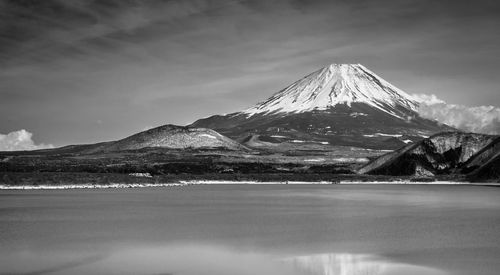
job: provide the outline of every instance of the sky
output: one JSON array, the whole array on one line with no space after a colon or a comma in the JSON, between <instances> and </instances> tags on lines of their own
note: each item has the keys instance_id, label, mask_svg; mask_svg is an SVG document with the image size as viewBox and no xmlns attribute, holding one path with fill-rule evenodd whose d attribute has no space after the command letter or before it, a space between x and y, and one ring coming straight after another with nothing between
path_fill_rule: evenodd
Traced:
<instances>
[{"instance_id":1,"label":"sky","mask_svg":"<svg viewBox=\"0 0 500 275\"><path fill-rule=\"evenodd\" d=\"M33 148L85 143L119 139L148 128L168 124L186 125L201 117L238 111L261 101L309 73L332 63L361 63L408 94L433 95L439 99L439 108L461 113L464 109L472 114L467 123L473 126L475 119L491 115L491 123L500 123L500 81L498 76L500 59L500 2L484 0L469 1L451 0L322 0L257 0L253 1L209 0L134 0L0 0L0 145L27 144ZM450 119L449 115L426 109L426 115Z\"/></svg>"}]
</instances>

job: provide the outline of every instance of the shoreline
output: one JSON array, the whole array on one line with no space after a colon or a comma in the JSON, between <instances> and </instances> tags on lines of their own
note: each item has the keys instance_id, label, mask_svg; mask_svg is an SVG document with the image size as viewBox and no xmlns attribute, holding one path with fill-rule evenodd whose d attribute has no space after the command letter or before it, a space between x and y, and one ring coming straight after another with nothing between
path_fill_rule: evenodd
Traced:
<instances>
[{"instance_id":1,"label":"shoreline","mask_svg":"<svg viewBox=\"0 0 500 275\"><path fill-rule=\"evenodd\" d=\"M237 185L244 184L267 185L336 185L367 185L374 184L387 185L391 184L396 185L500 185L493 183L478 183L459 181L406 181L402 180L388 181L351 181L347 180L341 181L276 181L235 181L213 180L195 180L191 181L180 181L180 183L187 185L201 185L220 184Z\"/></svg>"},{"instance_id":2,"label":"shoreline","mask_svg":"<svg viewBox=\"0 0 500 275\"><path fill-rule=\"evenodd\" d=\"M0 185L0 190L58 190L81 189L112 189L135 188L160 187L169 187L184 186L184 184L176 183L154 184L144 184L140 183L126 184L121 183L122 184L85 184L51 185L5 185Z\"/></svg>"},{"instance_id":3,"label":"shoreline","mask_svg":"<svg viewBox=\"0 0 500 275\"><path fill-rule=\"evenodd\" d=\"M174 187L180 187L192 185L459 185L500 186L500 184L494 183L479 183L465 182L443 181L422 182L400 181L341 181L337 182L325 181L310 182L304 181L267 181L240 181L208 180L194 180L192 181L180 181L176 183L133 183L129 184L125 183L107 184L78 184L56 185L0 185L0 190L60 190L83 189L113 189L136 188Z\"/></svg>"}]
</instances>

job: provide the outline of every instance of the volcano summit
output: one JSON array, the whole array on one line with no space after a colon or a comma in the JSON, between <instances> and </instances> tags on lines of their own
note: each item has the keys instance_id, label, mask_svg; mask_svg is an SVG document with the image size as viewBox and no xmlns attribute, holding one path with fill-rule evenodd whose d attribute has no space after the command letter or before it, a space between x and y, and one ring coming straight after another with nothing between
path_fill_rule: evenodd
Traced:
<instances>
[{"instance_id":1,"label":"volcano summit","mask_svg":"<svg viewBox=\"0 0 500 275\"><path fill-rule=\"evenodd\" d=\"M395 107L399 106L404 110L414 111L418 108L418 103L405 93L376 75L360 64L333 64L307 76L274 95L266 101L243 112L251 115L265 113L298 113L317 110L327 110L340 104L344 104L351 107L353 103L364 103L383 112L402 119L408 115Z\"/></svg>"},{"instance_id":2,"label":"volcano summit","mask_svg":"<svg viewBox=\"0 0 500 275\"><path fill-rule=\"evenodd\" d=\"M210 128L240 141L259 139L264 142L279 143L287 142L312 143L380 149L395 149L438 132L453 130L451 127L420 117L417 111L419 103L409 95L388 82L360 64L332 64L308 75L275 94L268 99L243 111L222 116L217 115L196 121L190 126Z\"/></svg>"}]
</instances>

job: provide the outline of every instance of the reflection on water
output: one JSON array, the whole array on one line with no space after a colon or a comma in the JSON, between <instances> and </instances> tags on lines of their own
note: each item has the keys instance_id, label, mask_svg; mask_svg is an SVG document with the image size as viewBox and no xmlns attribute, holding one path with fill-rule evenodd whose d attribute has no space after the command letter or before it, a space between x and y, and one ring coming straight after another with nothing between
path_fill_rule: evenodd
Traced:
<instances>
[{"instance_id":1,"label":"reflection on water","mask_svg":"<svg viewBox=\"0 0 500 275\"><path fill-rule=\"evenodd\" d=\"M13 261L3 261L4 265L0 274L145 274L220 275L325 275L386 275L403 274L436 275L445 273L428 268L398 263L394 263L380 257L369 255L341 254L321 254L293 257L243 252L212 246L187 245L183 246L147 247L133 247L121 248L106 255L92 256L82 256L71 259L67 255L54 253L40 261L40 255L31 254L19 255L14 255L13 259L17 259L17 263Z\"/></svg>"},{"instance_id":2,"label":"reflection on water","mask_svg":"<svg viewBox=\"0 0 500 275\"><path fill-rule=\"evenodd\" d=\"M300 256L287 259L286 261L292 264L297 270L301 270L314 275L333 275L362 274L380 274L382 267L385 263L374 261L369 257L364 255L342 254L319 254L317 255Z\"/></svg>"},{"instance_id":3,"label":"reflection on water","mask_svg":"<svg viewBox=\"0 0 500 275\"><path fill-rule=\"evenodd\" d=\"M312 275L379 275L400 274L411 275L409 274L431 275L446 274L438 270L419 266L391 262L383 258L371 255L341 254L336 254L331 253L327 254L321 254L293 257L283 260L292 265L296 271Z\"/></svg>"}]
</instances>

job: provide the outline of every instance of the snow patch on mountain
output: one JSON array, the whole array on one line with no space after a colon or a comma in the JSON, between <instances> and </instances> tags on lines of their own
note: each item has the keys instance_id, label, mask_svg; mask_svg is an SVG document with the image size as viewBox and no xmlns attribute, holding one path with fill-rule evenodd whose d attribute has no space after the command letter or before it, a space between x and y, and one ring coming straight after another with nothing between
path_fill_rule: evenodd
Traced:
<instances>
[{"instance_id":1,"label":"snow patch on mountain","mask_svg":"<svg viewBox=\"0 0 500 275\"><path fill-rule=\"evenodd\" d=\"M376 133L374 134L367 135L369 134L362 135L365 137L394 137L398 138L404 136L400 134L388 134L380 133Z\"/></svg>"},{"instance_id":2,"label":"snow patch on mountain","mask_svg":"<svg viewBox=\"0 0 500 275\"><path fill-rule=\"evenodd\" d=\"M200 134L199 137L206 137L212 139L217 139L215 136L207 134Z\"/></svg>"},{"instance_id":3,"label":"snow patch on mountain","mask_svg":"<svg viewBox=\"0 0 500 275\"><path fill-rule=\"evenodd\" d=\"M317 110L326 110L339 104L344 104L350 107L352 103L364 103L391 115L403 119L407 119L394 112L396 107L401 107L415 112L420 104L411 96L394 86L360 64L332 64L313 73L292 84L288 87L272 96L267 100L242 112L249 117L256 114L279 113L299 113Z\"/></svg>"}]
</instances>

